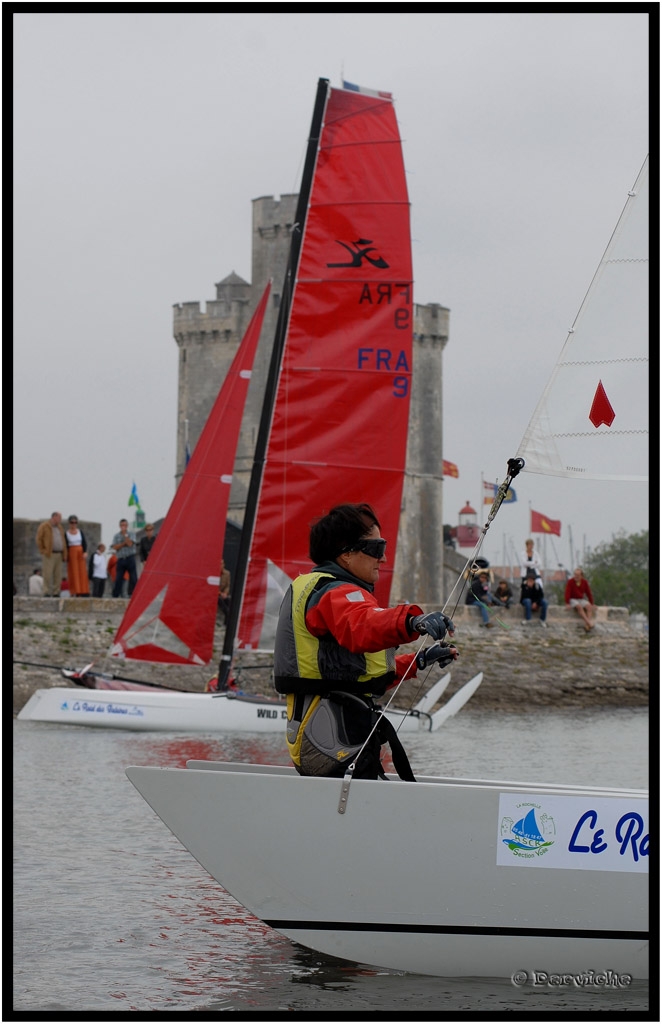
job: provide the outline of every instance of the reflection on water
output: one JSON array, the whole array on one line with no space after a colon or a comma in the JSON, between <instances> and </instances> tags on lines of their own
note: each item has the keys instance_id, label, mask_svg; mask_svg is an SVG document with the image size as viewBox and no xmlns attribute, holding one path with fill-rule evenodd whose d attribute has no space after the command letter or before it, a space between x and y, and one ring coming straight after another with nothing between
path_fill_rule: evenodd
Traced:
<instances>
[{"instance_id":1,"label":"reflection on water","mask_svg":"<svg viewBox=\"0 0 662 1024\"><path fill-rule=\"evenodd\" d=\"M406 734L403 740L416 774L584 785L627 787L648 787L648 715L645 709L623 709L555 711L542 710L514 715L465 708L435 733ZM155 733L117 734L114 738L119 763L184 767L187 760L210 760L282 765L291 764L283 734L215 734L190 736ZM393 770L386 746L383 760L387 770Z\"/></svg>"},{"instance_id":2,"label":"reflection on water","mask_svg":"<svg viewBox=\"0 0 662 1024\"><path fill-rule=\"evenodd\" d=\"M218 739L196 736L174 736L147 733L140 735L140 763L164 767L185 767L187 760L201 760L283 765L291 763L284 739L280 733L268 734L230 734ZM133 761L125 760L124 765L135 762L135 748L132 753Z\"/></svg>"},{"instance_id":3,"label":"reflection on water","mask_svg":"<svg viewBox=\"0 0 662 1024\"><path fill-rule=\"evenodd\" d=\"M129 783L123 771L128 764L183 766L190 758L276 764L290 763L282 735L180 735L127 733L33 723L14 722L14 781L15 787L14 1010L33 1013L74 1012L127 1014L161 1011L347 1013L473 1012L594 1011L633 1013L647 1008L648 987L637 980L629 991L516 990L504 979L431 978L376 969L324 956L293 943L262 924L221 889L174 838ZM465 710L434 734L406 735L406 746L417 773L631 786L646 785L647 715L641 710L509 716Z\"/></svg>"}]
</instances>

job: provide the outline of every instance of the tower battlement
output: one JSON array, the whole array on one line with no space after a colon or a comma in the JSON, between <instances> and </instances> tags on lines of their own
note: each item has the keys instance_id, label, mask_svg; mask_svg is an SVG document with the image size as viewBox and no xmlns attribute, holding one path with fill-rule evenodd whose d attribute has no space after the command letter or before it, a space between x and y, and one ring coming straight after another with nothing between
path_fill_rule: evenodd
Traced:
<instances>
[{"instance_id":1,"label":"tower battlement","mask_svg":"<svg viewBox=\"0 0 662 1024\"><path fill-rule=\"evenodd\" d=\"M442 349L448 341L450 313L449 309L437 303L430 303L423 305L414 303L414 344L422 344L441 345Z\"/></svg>"},{"instance_id":2,"label":"tower battlement","mask_svg":"<svg viewBox=\"0 0 662 1024\"><path fill-rule=\"evenodd\" d=\"M228 277L216 284L216 298L203 303L196 301L178 303L173 305L173 333L178 346L195 343L231 341L242 334L250 317L252 289L250 285L233 272Z\"/></svg>"},{"instance_id":3,"label":"tower battlement","mask_svg":"<svg viewBox=\"0 0 662 1024\"><path fill-rule=\"evenodd\" d=\"M182 303L173 307L173 333L178 346L196 341L203 342L207 340L215 341L231 340L241 328L245 320L248 301L233 301L229 303L225 301L210 300L205 303L195 302Z\"/></svg>"}]
</instances>

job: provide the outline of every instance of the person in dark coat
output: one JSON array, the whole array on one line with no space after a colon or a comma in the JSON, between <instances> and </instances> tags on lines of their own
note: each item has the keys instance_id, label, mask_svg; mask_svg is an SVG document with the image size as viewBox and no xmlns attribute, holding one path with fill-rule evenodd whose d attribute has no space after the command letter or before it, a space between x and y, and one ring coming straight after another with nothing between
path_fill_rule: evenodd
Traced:
<instances>
[{"instance_id":1,"label":"person in dark coat","mask_svg":"<svg viewBox=\"0 0 662 1024\"><path fill-rule=\"evenodd\" d=\"M492 628L493 624L489 618L489 614L488 607L498 604L490 590L489 573L486 569L481 569L475 576L467 593L465 603L468 605L477 605L480 611L483 621L483 625L487 628Z\"/></svg>"},{"instance_id":2,"label":"person in dark coat","mask_svg":"<svg viewBox=\"0 0 662 1024\"><path fill-rule=\"evenodd\" d=\"M511 606L513 596L511 587L505 579L501 579L498 583L493 595L498 603L503 607L508 608Z\"/></svg>"},{"instance_id":3,"label":"person in dark coat","mask_svg":"<svg viewBox=\"0 0 662 1024\"><path fill-rule=\"evenodd\" d=\"M523 605L525 613L525 623L529 624L533 621L532 616L533 612L539 612L540 618L540 625L546 629L546 618L548 603L544 596L543 589L540 582L537 578L535 569L529 568L522 584L522 589L520 603Z\"/></svg>"},{"instance_id":4,"label":"person in dark coat","mask_svg":"<svg viewBox=\"0 0 662 1024\"><path fill-rule=\"evenodd\" d=\"M145 527L145 533L139 543L139 554L141 563L143 566L146 561L157 536L154 533L154 528L153 524L149 523Z\"/></svg>"}]
</instances>

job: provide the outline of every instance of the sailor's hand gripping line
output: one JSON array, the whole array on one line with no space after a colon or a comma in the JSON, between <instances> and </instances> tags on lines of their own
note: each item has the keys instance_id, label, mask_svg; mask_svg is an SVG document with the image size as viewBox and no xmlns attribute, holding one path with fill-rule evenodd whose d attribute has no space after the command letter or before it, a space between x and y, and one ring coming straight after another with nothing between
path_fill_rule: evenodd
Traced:
<instances>
[{"instance_id":1,"label":"sailor's hand gripping line","mask_svg":"<svg viewBox=\"0 0 662 1024\"><path fill-rule=\"evenodd\" d=\"M455 646L444 641L445 635L454 636L455 629L452 620L446 613L452 603L453 593L460 588L453 608L457 609L470 569L474 571L479 568L475 563L483 543L486 533L505 499L512 481L524 467L524 459L515 457L508 460L508 470L505 479L499 486L486 521L475 547L441 612L433 612L415 617L410 623L411 627L421 633L421 642L412 657L419 671L423 671L436 663L442 668L459 657L459 652ZM351 781L358 761L396 695L400 686L409 673L406 673L394 689L386 705L381 709L378 718L357 755L347 769L343 777L338 808L338 813L343 814L346 809ZM427 636L431 637L435 642L427 647L423 647Z\"/></svg>"}]
</instances>

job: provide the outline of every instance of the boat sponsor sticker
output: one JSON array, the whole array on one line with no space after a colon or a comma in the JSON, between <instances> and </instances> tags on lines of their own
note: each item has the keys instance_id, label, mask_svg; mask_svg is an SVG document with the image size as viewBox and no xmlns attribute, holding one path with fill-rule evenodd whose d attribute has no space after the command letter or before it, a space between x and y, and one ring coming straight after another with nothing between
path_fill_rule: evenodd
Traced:
<instances>
[{"instance_id":1,"label":"boat sponsor sticker","mask_svg":"<svg viewBox=\"0 0 662 1024\"><path fill-rule=\"evenodd\" d=\"M611 797L536 795L501 793L499 803L497 846L497 865L560 868L607 871L648 872L649 850L648 800L625 796Z\"/></svg>"},{"instance_id":2,"label":"boat sponsor sticker","mask_svg":"<svg viewBox=\"0 0 662 1024\"><path fill-rule=\"evenodd\" d=\"M66 699L60 705L60 710L66 712L89 714L105 714L144 717L145 711L140 707L136 705L123 705L110 702L100 702L89 700L70 700Z\"/></svg>"}]
</instances>

